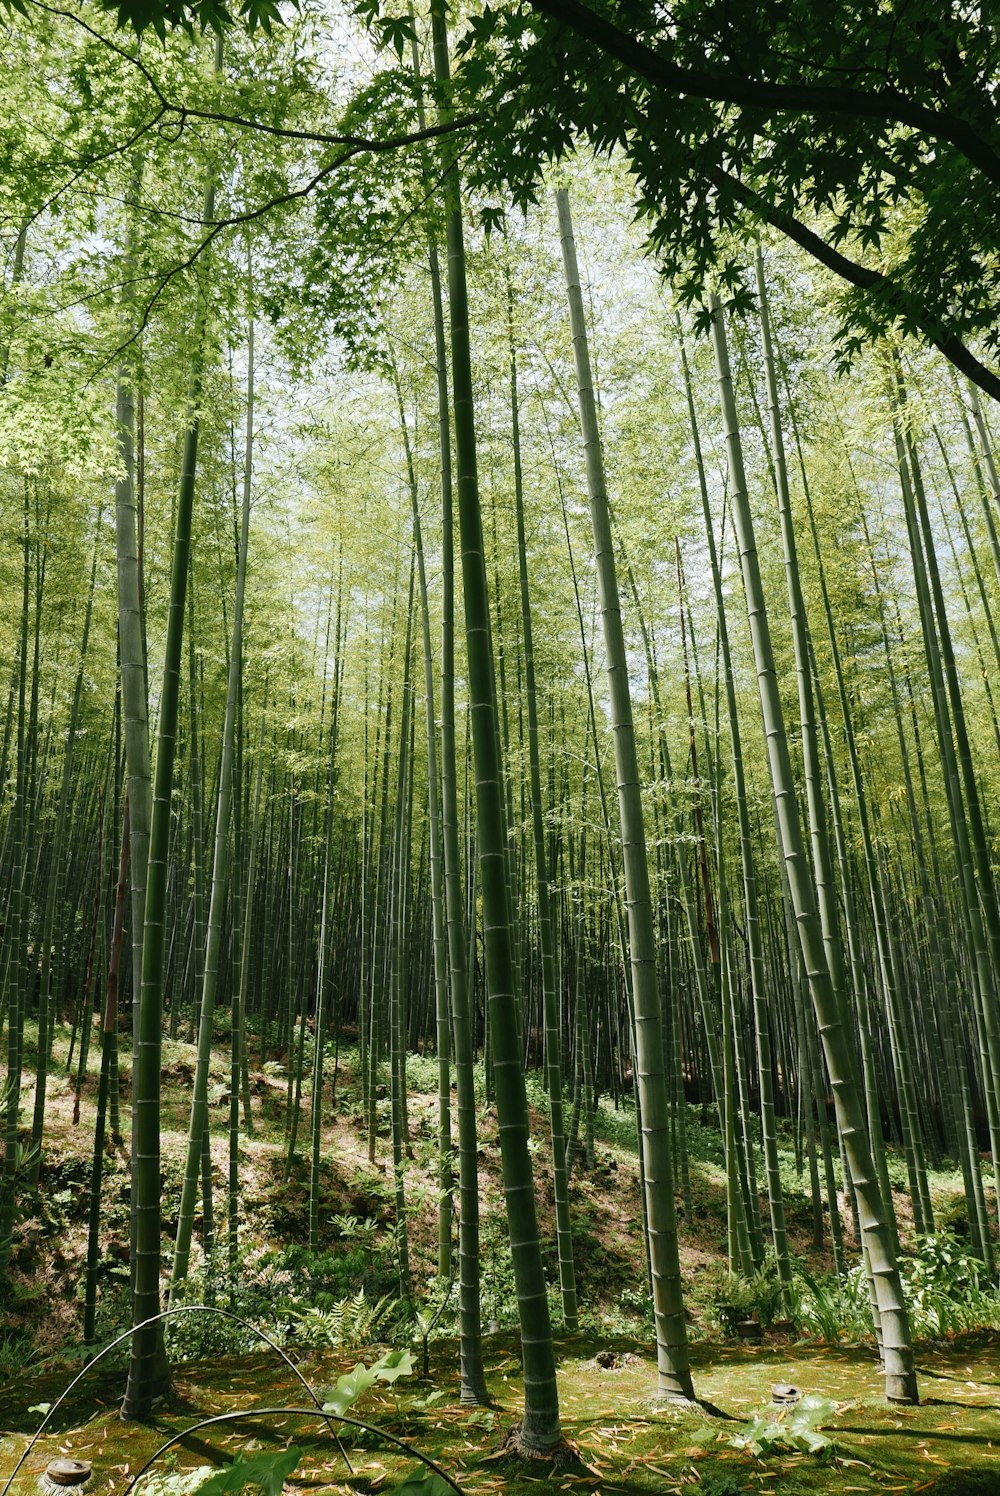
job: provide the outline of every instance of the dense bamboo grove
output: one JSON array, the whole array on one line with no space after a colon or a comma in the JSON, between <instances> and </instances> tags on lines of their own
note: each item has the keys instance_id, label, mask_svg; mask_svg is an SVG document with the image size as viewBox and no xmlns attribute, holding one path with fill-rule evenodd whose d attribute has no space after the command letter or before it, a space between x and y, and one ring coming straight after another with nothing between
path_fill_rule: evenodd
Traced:
<instances>
[{"instance_id":1,"label":"dense bamboo grove","mask_svg":"<svg viewBox=\"0 0 1000 1496\"><path fill-rule=\"evenodd\" d=\"M793 1281L777 1136L788 1128L811 1187L815 1234L842 1274L861 1262L889 1400L918 1399L889 1156L904 1160L906 1239L938 1230L927 1170L949 1159L962 1176L968 1250L995 1276L1000 1155L1000 891L997 883L1000 542L994 404L939 354L886 327L842 366L838 305L826 273L768 227L740 245L741 280L705 280L706 314L694 315L645 251L626 164L579 155L550 172L526 215L486 196L451 125L448 17L436 2L400 40L400 72L417 78L413 143L387 159L330 137L331 109L375 137L397 134L396 58L346 15L334 19L351 44L333 61L327 14L307 8L270 36L171 36L137 56L105 17L36 10L4 20L16 80L4 102L0 611L0 1012L5 1058L0 1272L15 1270L22 1229L45 1178L54 1036L68 1037L69 1075L95 1106L82 1338L96 1345L99 1306L110 1304L99 1190L109 1136L131 1147L131 1359L123 1412L142 1418L170 1378L158 1308L183 1301L195 1241L235 1289L242 1231L241 1144L256 1128L251 1072L278 1061L286 1077L285 1168L307 1163L310 1249L322 1248L323 1123L347 1048L359 1072L369 1157L385 1158L393 1180L399 1299L417 1311L422 1292L409 1263L407 1053L436 1054L439 1068L438 1278L455 1279L463 1401L482 1401L476 1063L497 1117L524 1365L524 1448L549 1451L561 1440L552 1325L576 1329L587 1291L575 1268L571 1176L593 1169L597 1100L635 1108L660 1398L694 1398L679 1247L691 1209L685 1119L695 1102L724 1138L728 1265L748 1277L768 1259L785 1290ZM182 1195L165 1203L159 1173L163 1038L197 1045ZM220 1043L229 1057L226 1188L212 1178L209 1061ZM556 1256L543 1255L533 1166L540 1145L552 1166ZM542 1079L548 1116L528 1112L525 1073Z\"/></svg>"}]
</instances>

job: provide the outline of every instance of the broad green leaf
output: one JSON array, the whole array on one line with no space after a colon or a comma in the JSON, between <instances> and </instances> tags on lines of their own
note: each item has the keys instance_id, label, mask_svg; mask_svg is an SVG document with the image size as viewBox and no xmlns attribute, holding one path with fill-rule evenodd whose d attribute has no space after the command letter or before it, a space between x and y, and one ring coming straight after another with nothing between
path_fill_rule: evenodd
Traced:
<instances>
[{"instance_id":1,"label":"broad green leaf","mask_svg":"<svg viewBox=\"0 0 1000 1496\"><path fill-rule=\"evenodd\" d=\"M362 1394L375 1384L378 1379L376 1371L358 1363L352 1372L341 1376L332 1392L328 1393L323 1406L325 1411L343 1415Z\"/></svg>"},{"instance_id":2,"label":"broad green leaf","mask_svg":"<svg viewBox=\"0 0 1000 1496\"><path fill-rule=\"evenodd\" d=\"M454 1496L453 1489L444 1478L422 1465L414 1468L394 1490L394 1496Z\"/></svg>"},{"instance_id":3,"label":"broad green leaf","mask_svg":"<svg viewBox=\"0 0 1000 1496\"><path fill-rule=\"evenodd\" d=\"M396 1350L388 1353L377 1361L371 1369L380 1381L392 1384L401 1377L412 1373L414 1365L414 1360L412 1352L408 1350Z\"/></svg>"},{"instance_id":4,"label":"broad green leaf","mask_svg":"<svg viewBox=\"0 0 1000 1496\"><path fill-rule=\"evenodd\" d=\"M192 1496L223 1496L227 1493L238 1492L250 1487L259 1487L269 1496L280 1496L287 1477L296 1466L301 1458L302 1450L295 1445L285 1450L237 1460L230 1466L217 1472L196 1489Z\"/></svg>"}]
</instances>

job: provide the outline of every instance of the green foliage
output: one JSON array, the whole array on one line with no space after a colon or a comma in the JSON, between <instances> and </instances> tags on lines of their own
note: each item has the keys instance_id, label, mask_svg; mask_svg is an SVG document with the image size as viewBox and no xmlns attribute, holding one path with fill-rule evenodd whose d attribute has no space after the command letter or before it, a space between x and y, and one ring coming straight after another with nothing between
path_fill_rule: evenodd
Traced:
<instances>
[{"instance_id":1,"label":"green foliage","mask_svg":"<svg viewBox=\"0 0 1000 1496\"><path fill-rule=\"evenodd\" d=\"M765 1327L786 1311L803 1333L831 1342L855 1342L869 1339L873 1332L867 1279L862 1264L841 1275L812 1272L800 1261L795 1266L794 1284L789 1295L784 1295L770 1260L751 1279L729 1274L723 1265L713 1266L700 1276L695 1295L711 1324L727 1335L734 1335L739 1320L755 1316ZM1000 1292L988 1279L984 1267L952 1233L939 1233L920 1239L917 1252L905 1262L904 1288L916 1335L929 1336L1000 1326Z\"/></svg>"},{"instance_id":2,"label":"green foliage","mask_svg":"<svg viewBox=\"0 0 1000 1496\"><path fill-rule=\"evenodd\" d=\"M637 1145L635 1108L633 1097L630 1093L621 1098L620 1105L616 1108L608 1096L600 1097L594 1114L595 1139L628 1154L635 1154ZM717 1127L706 1125L704 1107L687 1103L685 1121L686 1142L689 1160L723 1166L724 1152L721 1136ZM538 1103L531 1097L533 1104L544 1105L544 1092L540 1086ZM573 1098L567 1097L567 1105L571 1105Z\"/></svg>"},{"instance_id":3,"label":"green foliage","mask_svg":"<svg viewBox=\"0 0 1000 1496\"><path fill-rule=\"evenodd\" d=\"M251 32L259 27L268 33L274 24L284 24L277 0L242 0L235 13L220 0L101 0L102 9L115 15L118 27L132 30L138 35L150 29L163 41L170 30L177 29L192 35L198 30L212 30L220 34L235 24L237 20ZM26 7L21 0L4 1L26 14Z\"/></svg>"},{"instance_id":4,"label":"green foliage","mask_svg":"<svg viewBox=\"0 0 1000 1496\"><path fill-rule=\"evenodd\" d=\"M323 1405L324 1411L332 1412L340 1416L346 1413L362 1395L374 1385L378 1379L375 1370L358 1363L351 1373L344 1374L338 1380L334 1389L326 1393Z\"/></svg>"},{"instance_id":5,"label":"green foliage","mask_svg":"<svg viewBox=\"0 0 1000 1496\"><path fill-rule=\"evenodd\" d=\"M280 1496L287 1478L302 1459L302 1449L296 1446L290 1446L286 1449L237 1459L231 1464L220 1469L205 1465L184 1471L171 1470L151 1472L144 1477L136 1489L140 1496L225 1496L251 1488L262 1490L266 1496ZM168 1454L164 1459L169 1463L173 1454Z\"/></svg>"},{"instance_id":6,"label":"green foliage","mask_svg":"<svg viewBox=\"0 0 1000 1496\"><path fill-rule=\"evenodd\" d=\"M818 1455L826 1455L832 1452L834 1440L821 1430L821 1425L829 1421L837 1407L830 1399L814 1394L807 1394L788 1412L777 1413L768 1410L751 1419L737 1432L718 1433L713 1427L694 1436L693 1442L705 1445L721 1440L734 1449L748 1452L759 1458L782 1452L803 1452Z\"/></svg>"},{"instance_id":7,"label":"green foliage","mask_svg":"<svg viewBox=\"0 0 1000 1496\"><path fill-rule=\"evenodd\" d=\"M36 1342L31 1335L16 1331L9 1331L0 1336L0 1384L8 1384L37 1364L40 1358Z\"/></svg>"},{"instance_id":8,"label":"green foliage","mask_svg":"<svg viewBox=\"0 0 1000 1496\"><path fill-rule=\"evenodd\" d=\"M464 1421L470 1427L492 1430L496 1422L496 1413L493 1409L484 1408L470 1414Z\"/></svg>"},{"instance_id":9,"label":"green foliage","mask_svg":"<svg viewBox=\"0 0 1000 1496\"><path fill-rule=\"evenodd\" d=\"M737 1477L727 1473L720 1474L707 1471L701 1474L697 1488L697 1496L744 1496L745 1486Z\"/></svg>"},{"instance_id":10,"label":"green foliage","mask_svg":"<svg viewBox=\"0 0 1000 1496\"><path fill-rule=\"evenodd\" d=\"M324 1410L342 1416L369 1390L380 1382L392 1387L399 1378L413 1372L413 1355L407 1350L396 1350L387 1353L370 1367L358 1362L351 1372L341 1376L332 1391L326 1393L323 1405Z\"/></svg>"},{"instance_id":11,"label":"green foliage","mask_svg":"<svg viewBox=\"0 0 1000 1496\"><path fill-rule=\"evenodd\" d=\"M276 1250L243 1240L238 1251L236 1284L230 1284L227 1260L218 1252L205 1260L196 1247L188 1275L176 1292L178 1303L224 1302L233 1286L242 1317L254 1322L281 1344L288 1338L311 1348L360 1347L391 1331L397 1301L377 1292L391 1278L383 1248L385 1234L375 1221L340 1215L333 1220L346 1247L316 1254L296 1243ZM255 1347L256 1339L245 1327L215 1316L183 1315L167 1320L164 1331L171 1356L184 1361L207 1355L239 1354Z\"/></svg>"},{"instance_id":12,"label":"green foliage","mask_svg":"<svg viewBox=\"0 0 1000 1496\"><path fill-rule=\"evenodd\" d=\"M726 1335L735 1335L736 1323L750 1314L750 1305L740 1301L745 1298L745 1286L738 1275L730 1273L723 1262L710 1265L698 1278L695 1290L696 1301L702 1306L709 1324Z\"/></svg>"},{"instance_id":13,"label":"green foliage","mask_svg":"<svg viewBox=\"0 0 1000 1496\"><path fill-rule=\"evenodd\" d=\"M594 1130L596 1139L618 1149L623 1152L636 1154L637 1142L634 1104L629 1100L621 1107L617 1109L610 1104L607 1098L602 1097L595 1109L594 1120Z\"/></svg>"},{"instance_id":14,"label":"green foliage","mask_svg":"<svg viewBox=\"0 0 1000 1496\"><path fill-rule=\"evenodd\" d=\"M362 1346L370 1343L377 1338L379 1330L385 1326L393 1310L393 1301L387 1294L376 1300L369 1300L362 1288L355 1296L322 1305L309 1305L304 1309L289 1309L295 1339L310 1347L330 1349Z\"/></svg>"},{"instance_id":15,"label":"green foliage","mask_svg":"<svg viewBox=\"0 0 1000 1496\"><path fill-rule=\"evenodd\" d=\"M216 1473L213 1467L206 1465L183 1471L171 1470L150 1472L140 1480L136 1488L136 1496L193 1496L202 1489L202 1484ZM171 1455L166 1455L164 1461L169 1461Z\"/></svg>"},{"instance_id":16,"label":"green foliage","mask_svg":"<svg viewBox=\"0 0 1000 1496\"><path fill-rule=\"evenodd\" d=\"M393 1488L396 1496L454 1496L453 1488L436 1472L423 1465L419 1465L410 1472L399 1485Z\"/></svg>"},{"instance_id":17,"label":"green foliage","mask_svg":"<svg viewBox=\"0 0 1000 1496\"><path fill-rule=\"evenodd\" d=\"M237 1459L232 1465L214 1473L195 1489L195 1496L220 1496L245 1490L248 1486L260 1488L268 1496L280 1496L285 1482L302 1457L302 1449L293 1445L282 1451Z\"/></svg>"},{"instance_id":18,"label":"green foliage","mask_svg":"<svg viewBox=\"0 0 1000 1496\"><path fill-rule=\"evenodd\" d=\"M12 1146L12 1155L4 1183L5 1200L0 1207L0 1261L7 1262L14 1236L15 1228L19 1223L30 1219L39 1209L39 1196L31 1181L40 1157L40 1148L15 1139ZM6 1109L7 1102L0 1090L0 1114Z\"/></svg>"},{"instance_id":19,"label":"green foliage","mask_svg":"<svg viewBox=\"0 0 1000 1496\"><path fill-rule=\"evenodd\" d=\"M442 1389L435 1389L423 1395L412 1396L407 1399L407 1409L420 1413L428 1412L437 1404L444 1400L448 1394Z\"/></svg>"},{"instance_id":20,"label":"green foliage","mask_svg":"<svg viewBox=\"0 0 1000 1496\"><path fill-rule=\"evenodd\" d=\"M429 1095L436 1095L439 1081L438 1072L438 1062L436 1056L421 1054L407 1054L406 1059L406 1080L408 1089L412 1092Z\"/></svg>"},{"instance_id":21,"label":"green foliage","mask_svg":"<svg viewBox=\"0 0 1000 1496\"><path fill-rule=\"evenodd\" d=\"M795 1273L797 1295L793 1316L805 1331L829 1341L867 1339L873 1332L867 1281L863 1266L859 1265L842 1276L813 1274L798 1263Z\"/></svg>"},{"instance_id":22,"label":"green foliage","mask_svg":"<svg viewBox=\"0 0 1000 1496\"><path fill-rule=\"evenodd\" d=\"M987 184L999 175L995 120L986 105L994 77L993 25L956 6L921 0L905 8L837 0L820 8L799 0L774 8L686 0L665 12L650 0L624 8L569 3L527 7L490 6L470 20L458 48L460 105L487 110L469 175L484 193L507 189L521 205L535 202L543 169L584 140L596 153L624 152L635 175L638 213L648 226L651 246L682 298L700 306L712 281L735 309L746 312L752 300L742 274L748 230L763 222L807 245L851 282L842 305L844 356L893 326L933 339L980 334L995 353L997 208ZM960 205L983 198L985 206L970 219ZM874 84L871 58L883 57L885 71ZM950 145L952 124L963 140L957 150ZM633 107L619 108L625 92Z\"/></svg>"},{"instance_id":23,"label":"green foliage","mask_svg":"<svg viewBox=\"0 0 1000 1496\"><path fill-rule=\"evenodd\" d=\"M368 1251L372 1248L381 1228L376 1220L369 1218L362 1218L350 1215L333 1215L329 1223L339 1232L341 1239L357 1239Z\"/></svg>"},{"instance_id":24,"label":"green foliage","mask_svg":"<svg viewBox=\"0 0 1000 1496\"><path fill-rule=\"evenodd\" d=\"M915 1254L909 1259L904 1277L904 1289L917 1336L936 1336L970 1330L1000 1327L1000 1291L988 1276L984 1264L970 1253L966 1245L951 1232L939 1232L919 1237Z\"/></svg>"},{"instance_id":25,"label":"green foliage","mask_svg":"<svg viewBox=\"0 0 1000 1496\"><path fill-rule=\"evenodd\" d=\"M517 1323L517 1304L513 1262L507 1228L495 1215L490 1215L481 1223L480 1244L480 1297L484 1327L494 1324L502 1329L515 1327Z\"/></svg>"},{"instance_id":26,"label":"green foliage","mask_svg":"<svg viewBox=\"0 0 1000 1496\"><path fill-rule=\"evenodd\" d=\"M711 1265L700 1277L696 1292L697 1300L703 1305L710 1323L727 1335L735 1335L737 1323L755 1317L765 1328L780 1316L784 1307L785 1294L779 1279L773 1253L769 1252L760 1268L750 1277L731 1272L722 1264Z\"/></svg>"},{"instance_id":27,"label":"green foliage","mask_svg":"<svg viewBox=\"0 0 1000 1496\"><path fill-rule=\"evenodd\" d=\"M757 1456L765 1456L776 1451L786 1450L822 1454L832 1449L833 1439L821 1431L819 1425L829 1420L835 1411L835 1403L814 1393L802 1398L790 1414L783 1418L760 1417L751 1421L742 1436L733 1436L729 1442L736 1448L745 1448Z\"/></svg>"},{"instance_id":28,"label":"green foliage","mask_svg":"<svg viewBox=\"0 0 1000 1496\"><path fill-rule=\"evenodd\" d=\"M357 0L355 7L356 14L364 21L382 49L392 49L401 60L405 50L416 39L412 15L397 15L382 13L380 0Z\"/></svg>"},{"instance_id":29,"label":"green foliage","mask_svg":"<svg viewBox=\"0 0 1000 1496\"><path fill-rule=\"evenodd\" d=\"M273 1254L274 1269L287 1288L283 1296L283 1303L294 1304L305 1301L323 1306L357 1293L359 1286L371 1294L384 1285L390 1271L388 1265L392 1242L385 1227L373 1220L342 1216L331 1218L331 1224L340 1230L341 1239L347 1245L320 1252L312 1252L304 1245L292 1244Z\"/></svg>"},{"instance_id":30,"label":"green foliage","mask_svg":"<svg viewBox=\"0 0 1000 1496\"><path fill-rule=\"evenodd\" d=\"M913 1290L932 1289L958 1298L967 1284L977 1285L986 1277L985 1265L969 1251L953 1232L940 1231L919 1237L916 1251L910 1261L909 1279Z\"/></svg>"},{"instance_id":31,"label":"green foliage","mask_svg":"<svg viewBox=\"0 0 1000 1496\"><path fill-rule=\"evenodd\" d=\"M414 1364L412 1353L408 1350L393 1350L384 1355L374 1366L378 1379L392 1387L399 1378L412 1373Z\"/></svg>"}]
</instances>

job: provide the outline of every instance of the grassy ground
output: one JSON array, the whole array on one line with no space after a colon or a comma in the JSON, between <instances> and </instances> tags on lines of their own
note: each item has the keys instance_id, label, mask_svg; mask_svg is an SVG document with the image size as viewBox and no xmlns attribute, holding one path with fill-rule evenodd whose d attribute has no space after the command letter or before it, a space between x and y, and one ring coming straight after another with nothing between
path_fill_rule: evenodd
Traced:
<instances>
[{"instance_id":1,"label":"grassy ground","mask_svg":"<svg viewBox=\"0 0 1000 1496\"><path fill-rule=\"evenodd\" d=\"M718 1271L725 1244L725 1187L718 1133L690 1107L691 1200L682 1228L682 1255L698 1395L724 1416L659 1409L652 1401L655 1373L641 1277L642 1223L632 1115L605 1105L599 1116L595 1169L575 1176L572 1202L585 1330L560 1341L560 1394L566 1432L580 1459L563 1473L515 1468L499 1456L504 1434L518 1418L520 1366L512 1310L492 1116L483 1107L484 1319L501 1325L486 1341L492 1411L471 1412L457 1403L457 1347L449 1337L432 1341L429 1384L410 1376L396 1385L400 1396L368 1394L358 1413L438 1459L472 1496L548 1483L595 1493L694 1490L694 1496L731 1496L735 1492L926 1492L948 1496L1000 1490L1000 1338L985 1336L920 1350L922 1406L895 1410L883 1406L873 1347L790 1342L771 1335L755 1348L720 1344L702 1287ZM256 1135L241 1142L243 1297L239 1308L266 1321L282 1295L307 1309L317 1290L392 1289L391 1180L385 1115L374 1164L368 1162L359 1090L348 1052L339 1068L336 1101L324 1126L323 1261L301 1255L308 1215L308 1180L300 1158L284 1181L285 1078L274 1063L252 1075ZM84 1089L78 1126L64 1069L65 1037L58 1037L50 1082L45 1159L39 1197L18 1230L0 1347L0 1482L8 1475L40 1418L28 1408L53 1401L78 1367L79 1301L97 1056ZM91 1373L27 1460L14 1491L26 1496L49 1460L65 1450L94 1462L94 1491L124 1492L133 1473L172 1434L221 1411L302 1404L304 1395L276 1360L230 1342L228 1356L208 1356L214 1341L191 1326L175 1333L174 1353L196 1356L177 1364L174 1395L151 1427L124 1426L115 1417L122 1373ZM289 1485L306 1491L388 1491L414 1462L375 1437L354 1448L352 1477L325 1432L307 1422L278 1418L190 1436L160 1465L160 1496L181 1496L171 1468L182 1471L294 1439L305 1451ZM423 1286L435 1273L435 1063L415 1057L409 1065L413 1160L407 1165L415 1281ZM746 1420L768 1408L771 1386L783 1381L833 1400L827 1457L777 1451L762 1460L727 1443ZM128 1245L128 1158L122 1146L109 1156L104 1185L100 1339L124 1324ZM167 1043L164 1053L164 1250L168 1254L180 1186L194 1050L187 1043ZM782 1158L793 1247L814 1272L831 1266L826 1252L812 1249L807 1181L796 1175L789 1139ZM287 1315L288 1347L318 1390L328 1386L362 1354L311 1351ZM218 1210L223 1210L228 1099L222 1051L212 1072L213 1154ZM538 1113L536 1157L544 1232L551 1238L550 1178L543 1117ZM943 1170L932 1177L935 1206L943 1216L961 1195L961 1179ZM361 1246L344 1218L374 1223ZM123 1065L122 1111L128 1108L128 1062ZM900 1195L904 1239L911 1227Z\"/></svg>"},{"instance_id":2,"label":"grassy ground","mask_svg":"<svg viewBox=\"0 0 1000 1496\"><path fill-rule=\"evenodd\" d=\"M658 1409L650 1398L655 1386L655 1362L634 1342L563 1336L559 1343L559 1380L565 1432L576 1446L579 1461L563 1472L519 1467L496 1457L504 1434L519 1414L519 1361L515 1336L487 1338L488 1383L496 1408L471 1412L456 1401L454 1342L433 1343L429 1384L409 1378L399 1396L369 1394L357 1413L441 1462L471 1496L506 1490L524 1496L538 1483L607 1496L615 1492L738 1492L915 1492L1000 1492L1000 1358L996 1345L952 1348L920 1359L924 1401L919 1408L891 1409L881 1403L876 1366L868 1349L769 1345L752 1349L703 1344L693 1350L698 1394L726 1416ZM304 1405L303 1389L271 1358L255 1356L178 1367L172 1401L149 1426L122 1425L115 1414L118 1380L95 1380L50 1436L37 1443L14 1486L15 1496L34 1496L42 1470L60 1452L94 1463L93 1491L123 1492L130 1476L172 1435L208 1416L231 1410ZM271 1417L191 1436L155 1467L161 1474L220 1464L239 1454L295 1442L304 1453L288 1484L293 1490L351 1493L389 1489L416 1461L376 1437L351 1445L352 1476L328 1437L309 1420ZM768 1403L770 1386L781 1381L830 1397L837 1407L826 1426L833 1443L826 1457L777 1452L762 1460L728 1447L727 1438ZM39 1417L26 1412L23 1393L10 1389L0 1402L0 1470L9 1472ZM312 1356L303 1369L319 1391L350 1366L352 1357ZM431 1385L446 1395L430 1409L416 1409ZM36 1383L32 1396L56 1393L59 1383ZM616 1364L607 1368L594 1359L598 1352L616 1355ZM699 1438L717 1427L717 1442L705 1446Z\"/></svg>"}]
</instances>

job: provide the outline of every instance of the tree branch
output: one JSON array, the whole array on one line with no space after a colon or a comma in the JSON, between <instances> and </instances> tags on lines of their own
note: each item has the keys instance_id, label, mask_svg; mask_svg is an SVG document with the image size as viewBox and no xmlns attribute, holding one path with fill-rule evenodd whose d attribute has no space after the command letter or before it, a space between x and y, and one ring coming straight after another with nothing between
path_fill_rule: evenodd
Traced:
<instances>
[{"instance_id":1,"label":"tree branch","mask_svg":"<svg viewBox=\"0 0 1000 1496\"><path fill-rule=\"evenodd\" d=\"M337 168L360 152L348 148L339 156L319 170L301 187L280 195L245 212L209 223L199 220L202 226L209 229L185 260L176 263L160 276L155 278L157 282L131 335L106 359L100 363L91 378L96 377L106 368L119 360L122 354L140 338L148 325L153 310L162 294L173 279L195 264L223 230L253 223L277 208L300 201L310 195L317 186ZM433 181L419 201L400 217L383 242L390 243L406 224L432 197L451 168L450 163ZM138 277L121 286L137 284Z\"/></svg>"},{"instance_id":2,"label":"tree branch","mask_svg":"<svg viewBox=\"0 0 1000 1496\"><path fill-rule=\"evenodd\" d=\"M198 109L172 100L166 95L155 76L140 59L71 11L42 0L29 0L36 8L73 22L119 57L139 71L161 106L161 114L174 114L181 129L188 119L198 119L310 144L347 147L353 151L379 152L396 149L459 131L485 117L480 113L466 114L445 122L382 140L371 138L284 127L221 112Z\"/></svg>"},{"instance_id":3,"label":"tree branch","mask_svg":"<svg viewBox=\"0 0 1000 1496\"><path fill-rule=\"evenodd\" d=\"M798 114L833 114L907 126L931 140L947 141L992 182L1000 185L1000 154L966 121L947 108L929 108L894 88L884 87L869 91L853 87L774 83L726 71L716 73L675 63L662 49L649 46L576 0L526 0L530 8L568 27L653 85L665 91L738 106Z\"/></svg>"},{"instance_id":4,"label":"tree branch","mask_svg":"<svg viewBox=\"0 0 1000 1496\"><path fill-rule=\"evenodd\" d=\"M85 173L93 170L95 166L127 152L141 139L158 125L165 111L161 107L156 115L142 124L123 143L111 147L89 158L82 159L69 178L63 182L30 214L25 222L25 228L29 227L51 208L62 195L70 190L73 186Z\"/></svg>"},{"instance_id":5,"label":"tree branch","mask_svg":"<svg viewBox=\"0 0 1000 1496\"><path fill-rule=\"evenodd\" d=\"M710 178L714 185L723 187L760 218L792 240L840 278L859 289L884 295L888 303L899 302L900 290L890 277L862 265L842 254L792 215L776 208L760 195L737 178L719 168L712 172ZM1000 403L1000 377L980 361L957 335L939 332L918 321L923 336L956 368L991 397Z\"/></svg>"}]
</instances>

